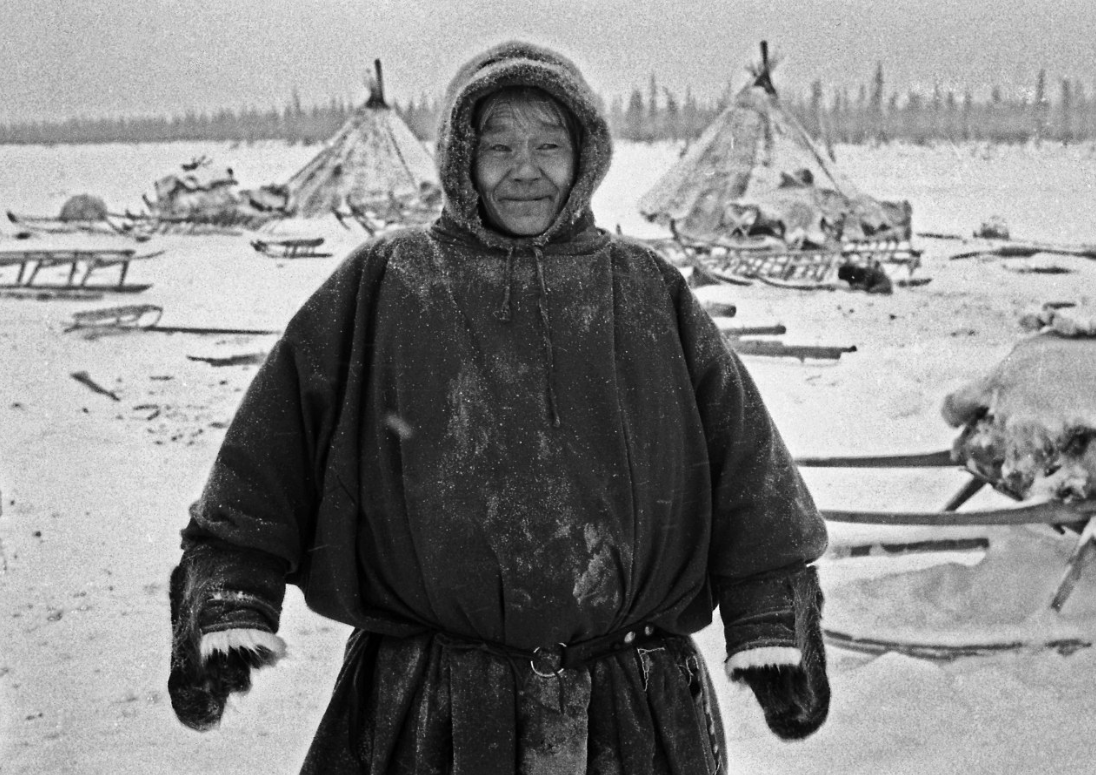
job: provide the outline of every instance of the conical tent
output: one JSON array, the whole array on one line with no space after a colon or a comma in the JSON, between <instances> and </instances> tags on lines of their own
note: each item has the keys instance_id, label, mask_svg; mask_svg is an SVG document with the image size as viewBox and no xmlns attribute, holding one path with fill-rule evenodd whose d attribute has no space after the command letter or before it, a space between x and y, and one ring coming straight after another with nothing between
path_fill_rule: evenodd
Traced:
<instances>
[{"instance_id":1,"label":"conical tent","mask_svg":"<svg viewBox=\"0 0 1096 775\"><path fill-rule=\"evenodd\" d=\"M892 237L906 240L909 236L909 203L881 202L861 193L823 154L795 118L782 108L771 80L766 48L762 43L762 66L754 71L753 81L742 89L682 157L639 201L639 211L649 220L667 225L672 224L681 234L698 239L763 235L782 237L788 244L825 244L836 240Z\"/></svg>"},{"instance_id":2,"label":"conical tent","mask_svg":"<svg viewBox=\"0 0 1096 775\"><path fill-rule=\"evenodd\" d=\"M395 201L406 202L436 201L440 196L440 183L433 158L402 119L385 102L378 60L376 78L371 85L369 98L326 144L324 148L286 182L289 211L295 216L312 217L327 215L341 207L366 208Z\"/></svg>"}]
</instances>

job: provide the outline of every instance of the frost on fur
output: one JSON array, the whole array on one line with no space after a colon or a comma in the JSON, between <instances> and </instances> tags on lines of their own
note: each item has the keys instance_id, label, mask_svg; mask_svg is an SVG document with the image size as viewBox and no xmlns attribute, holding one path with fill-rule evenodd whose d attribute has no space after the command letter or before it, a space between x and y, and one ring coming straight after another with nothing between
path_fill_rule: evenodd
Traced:
<instances>
[{"instance_id":1,"label":"frost on fur","mask_svg":"<svg viewBox=\"0 0 1096 775\"><path fill-rule=\"evenodd\" d=\"M759 647L738 652L726 660L725 669L727 676L733 680L735 671L756 667L798 667L802 661L802 653L799 648L774 646L772 647Z\"/></svg>"},{"instance_id":2,"label":"frost on fur","mask_svg":"<svg viewBox=\"0 0 1096 775\"><path fill-rule=\"evenodd\" d=\"M202 660L206 661L215 653L228 654L232 649L253 652L261 661L261 666L273 665L286 655L286 644L279 636L262 630L237 628L208 633L202 636L200 650Z\"/></svg>"}]
</instances>

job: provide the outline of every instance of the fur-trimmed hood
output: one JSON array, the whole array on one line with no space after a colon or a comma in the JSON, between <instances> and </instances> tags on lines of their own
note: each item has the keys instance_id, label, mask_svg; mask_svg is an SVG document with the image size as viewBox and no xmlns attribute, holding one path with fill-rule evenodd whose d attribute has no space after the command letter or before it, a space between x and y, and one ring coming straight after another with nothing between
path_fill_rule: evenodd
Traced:
<instances>
[{"instance_id":1,"label":"fur-trimmed hood","mask_svg":"<svg viewBox=\"0 0 1096 775\"><path fill-rule=\"evenodd\" d=\"M445 197L443 220L447 225L473 234L481 241L494 247L506 248L518 245L543 245L572 235L593 223L590 203L594 192L611 166L612 144L609 128L599 109L596 97L575 65L554 51L528 43L513 41L495 46L472 59L459 70L447 89L438 137L436 159ZM564 104L574 115L579 126L578 164L576 178L568 199L556 219L545 232L534 237L512 238L488 230L481 219L480 199L473 182L472 172L477 140L473 124L473 114L477 102L489 94L507 86L530 86L542 89Z\"/></svg>"}]
</instances>

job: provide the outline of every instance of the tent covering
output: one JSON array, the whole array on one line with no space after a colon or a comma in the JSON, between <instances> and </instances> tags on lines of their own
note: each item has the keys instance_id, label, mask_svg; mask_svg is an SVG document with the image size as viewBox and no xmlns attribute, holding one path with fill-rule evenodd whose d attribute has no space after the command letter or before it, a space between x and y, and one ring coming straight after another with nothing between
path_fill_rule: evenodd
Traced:
<instances>
[{"instance_id":1,"label":"tent covering","mask_svg":"<svg viewBox=\"0 0 1096 775\"><path fill-rule=\"evenodd\" d=\"M639 201L639 211L650 221L675 226L679 233L700 240L766 235L778 237L793 246L821 246L842 240L909 239L911 209L908 202L882 202L862 193L825 157L795 118L782 107L771 81L766 49L762 44L762 66L754 70L754 80L742 89L674 166Z\"/></svg>"},{"instance_id":2,"label":"tent covering","mask_svg":"<svg viewBox=\"0 0 1096 775\"><path fill-rule=\"evenodd\" d=\"M308 163L291 177L285 185L288 192L289 212L300 217L322 216L344 207L366 209L387 205L393 201L409 203L436 202L440 205L440 184L433 159L423 144L384 99L379 62L377 62L377 77L370 83L370 97Z\"/></svg>"}]
</instances>

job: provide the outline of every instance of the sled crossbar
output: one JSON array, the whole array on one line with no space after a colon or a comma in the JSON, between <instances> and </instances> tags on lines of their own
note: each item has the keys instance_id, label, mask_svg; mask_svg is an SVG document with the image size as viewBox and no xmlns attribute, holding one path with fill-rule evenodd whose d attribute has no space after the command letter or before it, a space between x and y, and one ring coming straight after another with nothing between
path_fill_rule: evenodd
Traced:
<instances>
[{"instance_id":1,"label":"sled crossbar","mask_svg":"<svg viewBox=\"0 0 1096 775\"><path fill-rule=\"evenodd\" d=\"M795 462L802 467L870 468L895 468L948 467L961 465L952 459L951 451L946 450L932 452L907 454L875 456L819 457L798 457Z\"/></svg>"},{"instance_id":2,"label":"sled crossbar","mask_svg":"<svg viewBox=\"0 0 1096 775\"><path fill-rule=\"evenodd\" d=\"M1047 524L1070 524L1084 522L1096 516L1096 503L1086 501L1074 502L1049 501L1042 503L1020 507L970 511L898 512L841 510L823 510L823 517L829 521L860 524L950 526Z\"/></svg>"}]
</instances>

